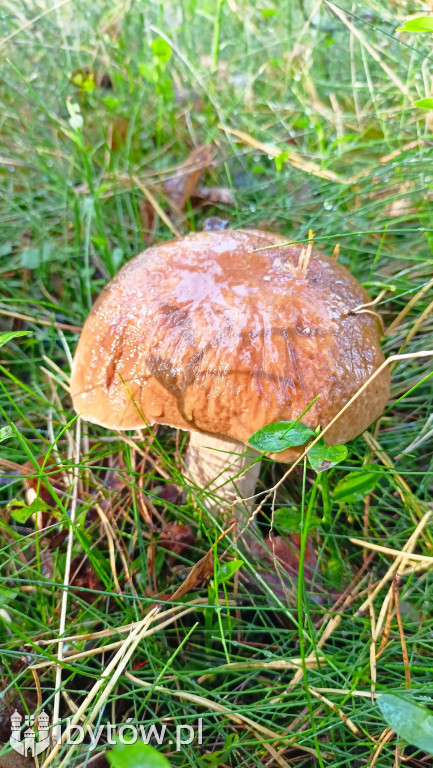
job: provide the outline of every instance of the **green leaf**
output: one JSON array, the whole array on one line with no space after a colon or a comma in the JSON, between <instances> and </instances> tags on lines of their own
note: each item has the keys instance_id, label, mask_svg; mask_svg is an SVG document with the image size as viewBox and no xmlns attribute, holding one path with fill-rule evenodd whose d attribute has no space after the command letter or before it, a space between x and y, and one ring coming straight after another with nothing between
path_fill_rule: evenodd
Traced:
<instances>
[{"instance_id":1,"label":"green leaf","mask_svg":"<svg viewBox=\"0 0 433 768\"><path fill-rule=\"evenodd\" d=\"M420 108L427 109L433 109L433 98L424 98L414 102L413 106Z\"/></svg>"},{"instance_id":2,"label":"green leaf","mask_svg":"<svg viewBox=\"0 0 433 768\"><path fill-rule=\"evenodd\" d=\"M84 92L92 92L95 88L95 81L93 73L80 70L78 70L71 76L70 81L73 85L79 89Z\"/></svg>"},{"instance_id":3,"label":"green leaf","mask_svg":"<svg viewBox=\"0 0 433 768\"><path fill-rule=\"evenodd\" d=\"M69 124L73 130L78 130L82 128L84 123L83 118L80 111L80 107L78 103L73 102L69 97L66 102L66 106L69 114Z\"/></svg>"},{"instance_id":4,"label":"green leaf","mask_svg":"<svg viewBox=\"0 0 433 768\"><path fill-rule=\"evenodd\" d=\"M11 426L7 425L8 426L1 427L0 430L0 442L1 442L10 437L14 434L13 430Z\"/></svg>"},{"instance_id":5,"label":"green leaf","mask_svg":"<svg viewBox=\"0 0 433 768\"><path fill-rule=\"evenodd\" d=\"M153 67L145 63L140 63L138 68L141 75L149 82L154 83L156 80L156 73Z\"/></svg>"},{"instance_id":6,"label":"green leaf","mask_svg":"<svg viewBox=\"0 0 433 768\"><path fill-rule=\"evenodd\" d=\"M116 98L109 96L106 97L102 99L103 103L107 106L108 109L113 110L120 106L120 100Z\"/></svg>"},{"instance_id":7,"label":"green leaf","mask_svg":"<svg viewBox=\"0 0 433 768\"><path fill-rule=\"evenodd\" d=\"M317 474L328 469L336 465L345 459L348 452L346 446L342 445L332 446L326 446L322 438L310 449L307 455L310 464Z\"/></svg>"},{"instance_id":8,"label":"green leaf","mask_svg":"<svg viewBox=\"0 0 433 768\"><path fill-rule=\"evenodd\" d=\"M314 434L313 430L301 422L283 421L279 421L268 425L256 431L250 438L248 442L250 446L259 451L270 453L276 453L281 452L291 447L300 446L306 443Z\"/></svg>"},{"instance_id":9,"label":"green leaf","mask_svg":"<svg viewBox=\"0 0 433 768\"><path fill-rule=\"evenodd\" d=\"M124 254L123 249L119 247L115 247L111 252L111 256L113 267L116 271L120 268L123 262L124 256Z\"/></svg>"},{"instance_id":10,"label":"green leaf","mask_svg":"<svg viewBox=\"0 0 433 768\"><path fill-rule=\"evenodd\" d=\"M16 499L12 500L7 506L7 509L16 522L21 523L25 523L28 518L33 514L51 509L45 502L37 498L28 506L24 501Z\"/></svg>"},{"instance_id":11,"label":"green leaf","mask_svg":"<svg viewBox=\"0 0 433 768\"><path fill-rule=\"evenodd\" d=\"M274 527L281 531L290 532L288 533L300 532L302 519L301 511L296 508L280 507L275 510L273 517L273 523ZM317 526L322 521L317 517L311 517L309 521L309 525L308 529L311 530Z\"/></svg>"},{"instance_id":12,"label":"green leaf","mask_svg":"<svg viewBox=\"0 0 433 768\"><path fill-rule=\"evenodd\" d=\"M277 11L275 9L269 8L265 8L267 9L263 9L261 12L263 18L270 18L276 15Z\"/></svg>"},{"instance_id":13,"label":"green leaf","mask_svg":"<svg viewBox=\"0 0 433 768\"><path fill-rule=\"evenodd\" d=\"M420 32L433 32L433 17L429 16L417 17L419 18L410 19L406 21L404 27L398 29L403 31Z\"/></svg>"},{"instance_id":14,"label":"green leaf","mask_svg":"<svg viewBox=\"0 0 433 768\"><path fill-rule=\"evenodd\" d=\"M155 57L162 63L167 63L171 57L172 53L170 46L164 39L160 38L156 38L151 44L151 48Z\"/></svg>"},{"instance_id":15,"label":"green leaf","mask_svg":"<svg viewBox=\"0 0 433 768\"><path fill-rule=\"evenodd\" d=\"M23 336L28 335L32 332L28 331L14 331L16 332L11 332L1 333L0 336L0 348L11 340L15 338Z\"/></svg>"},{"instance_id":16,"label":"green leaf","mask_svg":"<svg viewBox=\"0 0 433 768\"><path fill-rule=\"evenodd\" d=\"M239 570L244 564L243 560L236 560L230 561L220 564L218 571L218 579L220 583L229 580L237 570Z\"/></svg>"},{"instance_id":17,"label":"green leaf","mask_svg":"<svg viewBox=\"0 0 433 768\"><path fill-rule=\"evenodd\" d=\"M411 744L428 753L433 754L433 715L430 711L402 698L391 694L383 694L378 699L377 704L387 724L401 737Z\"/></svg>"},{"instance_id":18,"label":"green leaf","mask_svg":"<svg viewBox=\"0 0 433 768\"><path fill-rule=\"evenodd\" d=\"M238 734L233 733L226 737L223 748L203 755L199 759L198 764L206 768L218 768L223 762L225 763L233 748L238 744L239 740Z\"/></svg>"},{"instance_id":19,"label":"green leaf","mask_svg":"<svg viewBox=\"0 0 433 768\"><path fill-rule=\"evenodd\" d=\"M339 559L334 557L329 559L326 566L325 575L328 580L333 587L339 589L341 588L343 575L343 571L341 563Z\"/></svg>"},{"instance_id":20,"label":"green leaf","mask_svg":"<svg viewBox=\"0 0 433 768\"><path fill-rule=\"evenodd\" d=\"M20 254L20 267L27 269L32 270L40 266L44 263L49 261L54 249L52 244L46 243L39 247L24 249Z\"/></svg>"},{"instance_id":21,"label":"green leaf","mask_svg":"<svg viewBox=\"0 0 433 768\"><path fill-rule=\"evenodd\" d=\"M170 768L170 764L166 758L158 752L151 746L139 741L133 744L127 744L117 743L114 749L106 753L110 765L114 768Z\"/></svg>"},{"instance_id":22,"label":"green leaf","mask_svg":"<svg viewBox=\"0 0 433 768\"><path fill-rule=\"evenodd\" d=\"M370 472L364 466L361 470L349 473L339 481L334 490L333 495L333 500L339 503L343 503L351 501L364 499L376 486L381 475L380 471Z\"/></svg>"}]
</instances>

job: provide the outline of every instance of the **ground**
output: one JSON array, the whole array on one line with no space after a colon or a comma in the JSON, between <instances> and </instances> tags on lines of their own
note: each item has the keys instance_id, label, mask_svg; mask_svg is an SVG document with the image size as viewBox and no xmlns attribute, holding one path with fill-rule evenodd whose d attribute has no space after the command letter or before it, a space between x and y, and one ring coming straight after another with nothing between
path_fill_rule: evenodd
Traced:
<instances>
[{"instance_id":1,"label":"ground","mask_svg":"<svg viewBox=\"0 0 433 768\"><path fill-rule=\"evenodd\" d=\"M432 434L432 245L432 112L413 104L431 95L432 33L401 31L406 19L433 12L431 2L343 2L211 0L96 2L73 0L16 3L4 0L0 12L0 207L1 333L0 403L1 424L0 742L9 741L9 717L17 707L23 715L42 709L72 718L83 724L165 724L169 730L203 720L202 745L196 729L191 744L151 743L175 766L428 766L432 760L393 733L376 703L380 693L394 693L420 705L429 704L433 679L431 546ZM349 443L345 460L320 475L301 463L274 494L274 532L288 541L280 559L242 551L228 520L207 513L198 491L190 488L182 468L187 435L166 429L121 434L76 421L68 391L70 367L79 332L95 297L122 264L151 244L203 227L208 217L220 217L234 227L265 227L306 245L309 241L347 266L369 292L382 319L382 346L392 368L392 393L384 414L366 433ZM65 745L52 757L51 766L106 766L107 737L105 731L94 751ZM273 488L288 466L264 461L259 490ZM272 508L268 501L261 515L262 536L268 535ZM399 556L403 549L417 553L415 561Z\"/></svg>"}]
</instances>

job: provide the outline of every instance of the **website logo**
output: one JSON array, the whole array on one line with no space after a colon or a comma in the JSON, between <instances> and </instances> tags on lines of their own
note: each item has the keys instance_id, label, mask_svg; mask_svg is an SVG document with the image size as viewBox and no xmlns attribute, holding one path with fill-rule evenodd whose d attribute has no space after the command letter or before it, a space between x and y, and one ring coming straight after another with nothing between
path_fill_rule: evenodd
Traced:
<instances>
[{"instance_id":1,"label":"website logo","mask_svg":"<svg viewBox=\"0 0 433 768\"><path fill-rule=\"evenodd\" d=\"M34 757L40 754L48 748L50 743L49 732L49 717L43 710L37 717L37 730L35 730L35 717L26 717L24 723L24 730L22 733L22 716L16 709L11 718L11 731L10 744L13 749L25 757Z\"/></svg>"}]
</instances>

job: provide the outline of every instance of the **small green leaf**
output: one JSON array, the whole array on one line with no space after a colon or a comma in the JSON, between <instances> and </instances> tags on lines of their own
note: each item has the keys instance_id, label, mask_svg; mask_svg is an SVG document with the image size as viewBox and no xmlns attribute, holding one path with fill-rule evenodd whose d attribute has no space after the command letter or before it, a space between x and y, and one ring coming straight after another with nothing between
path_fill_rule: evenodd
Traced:
<instances>
[{"instance_id":1,"label":"small green leaf","mask_svg":"<svg viewBox=\"0 0 433 768\"><path fill-rule=\"evenodd\" d=\"M339 589L342 584L343 572L342 565L339 559L334 557L329 559L326 566L325 575L330 583L333 587Z\"/></svg>"},{"instance_id":2,"label":"small green leaf","mask_svg":"<svg viewBox=\"0 0 433 768\"><path fill-rule=\"evenodd\" d=\"M235 572L241 568L244 564L243 560L236 560L230 561L220 564L218 571L218 579L220 583L229 580L233 576Z\"/></svg>"},{"instance_id":3,"label":"small green leaf","mask_svg":"<svg viewBox=\"0 0 433 768\"><path fill-rule=\"evenodd\" d=\"M106 97L102 99L103 103L107 106L108 109L113 110L120 106L120 100L116 98L109 96Z\"/></svg>"},{"instance_id":4,"label":"small green leaf","mask_svg":"<svg viewBox=\"0 0 433 768\"><path fill-rule=\"evenodd\" d=\"M414 102L413 106L420 108L427 109L433 109L433 98L424 98Z\"/></svg>"},{"instance_id":5,"label":"small green leaf","mask_svg":"<svg viewBox=\"0 0 433 768\"><path fill-rule=\"evenodd\" d=\"M342 445L332 446L326 446L322 438L308 451L308 459L311 466L317 473L324 471L336 465L345 459L348 452L346 446Z\"/></svg>"},{"instance_id":6,"label":"small green leaf","mask_svg":"<svg viewBox=\"0 0 433 768\"><path fill-rule=\"evenodd\" d=\"M74 86L85 92L92 92L95 88L95 81L93 73L80 70L78 70L71 75L70 81Z\"/></svg>"},{"instance_id":7,"label":"small green leaf","mask_svg":"<svg viewBox=\"0 0 433 768\"><path fill-rule=\"evenodd\" d=\"M351 501L364 499L376 486L381 475L380 471L370 472L364 466L361 470L349 473L339 481L334 490L333 495L333 501L340 503L345 503Z\"/></svg>"},{"instance_id":8,"label":"small green leaf","mask_svg":"<svg viewBox=\"0 0 433 768\"><path fill-rule=\"evenodd\" d=\"M37 498L28 506L24 501L16 499L12 500L7 506L7 509L16 522L21 523L25 523L28 518L33 514L50 509L50 508L45 502Z\"/></svg>"},{"instance_id":9,"label":"small green leaf","mask_svg":"<svg viewBox=\"0 0 433 768\"><path fill-rule=\"evenodd\" d=\"M154 83L156 80L156 73L154 68L149 65L145 63L140 63L138 68L141 75L149 82Z\"/></svg>"},{"instance_id":10,"label":"small green leaf","mask_svg":"<svg viewBox=\"0 0 433 768\"><path fill-rule=\"evenodd\" d=\"M420 32L433 32L433 17L429 16L424 16L422 17L414 18L406 21L404 27L398 29L403 31Z\"/></svg>"},{"instance_id":11,"label":"small green leaf","mask_svg":"<svg viewBox=\"0 0 433 768\"><path fill-rule=\"evenodd\" d=\"M29 331L16 331L12 332L0 333L0 348L11 340L15 338L23 336L28 335L32 332Z\"/></svg>"},{"instance_id":12,"label":"small green leaf","mask_svg":"<svg viewBox=\"0 0 433 768\"><path fill-rule=\"evenodd\" d=\"M117 743L114 749L106 753L109 762L112 768L170 768L170 764L166 758L158 752L151 746L140 741L133 744L127 744Z\"/></svg>"},{"instance_id":13,"label":"small green leaf","mask_svg":"<svg viewBox=\"0 0 433 768\"><path fill-rule=\"evenodd\" d=\"M122 248L118 247L116 247L111 251L111 256L113 267L116 271L120 268L123 262L124 257L124 253Z\"/></svg>"},{"instance_id":14,"label":"small green leaf","mask_svg":"<svg viewBox=\"0 0 433 768\"><path fill-rule=\"evenodd\" d=\"M299 532L301 531L302 515L300 510L296 508L280 507L275 510L273 517L273 526L281 531L292 533ZM311 530L317 526L322 521L317 517L311 517L309 521L309 530Z\"/></svg>"},{"instance_id":15,"label":"small green leaf","mask_svg":"<svg viewBox=\"0 0 433 768\"><path fill-rule=\"evenodd\" d=\"M0 588L0 606L11 604L14 600L17 595L17 592L4 586Z\"/></svg>"},{"instance_id":16,"label":"small green leaf","mask_svg":"<svg viewBox=\"0 0 433 768\"><path fill-rule=\"evenodd\" d=\"M32 270L38 267L43 263L49 260L49 258L53 250L53 246L49 244L45 244L39 248L31 248L23 250L20 254L20 267L27 269Z\"/></svg>"},{"instance_id":17,"label":"small green leaf","mask_svg":"<svg viewBox=\"0 0 433 768\"><path fill-rule=\"evenodd\" d=\"M275 9L269 8L265 8L267 9L263 9L261 12L263 18L270 18L276 15L277 11Z\"/></svg>"},{"instance_id":18,"label":"small green leaf","mask_svg":"<svg viewBox=\"0 0 433 768\"><path fill-rule=\"evenodd\" d=\"M82 128L84 123L83 118L80 111L80 107L78 103L74 102L69 98L66 101L66 105L69 115L69 124L74 130L78 130Z\"/></svg>"},{"instance_id":19,"label":"small green leaf","mask_svg":"<svg viewBox=\"0 0 433 768\"><path fill-rule=\"evenodd\" d=\"M10 437L14 434L13 430L11 426L7 425L8 426L1 427L0 430L0 442L1 442Z\"/></svg>"},{"instance_id":20,"label":"small green leaf","mask_svg":"<svg viewBox=\"0 0 433 768\"><path fill-rule=\"evenodd\" d=\"M414 746L430 754L433 754L433 715L430 711L400 697L390 694L383 694L378 699L377 704L386 722L398 735Z\"/></svg>"},{"instance_id":21,"label":"small green leaf","mask_svg":"<svg viewBox=\"0 0 433 768\"><path fill-rule=\"evenodd\" d=\"M283 421L279 421L268 425L256 431L250 438L248 442L250 446L259 451L270 453L276 453L281 452L291 447L300 446L307 442L314 434L313 430L301 422Z\"/></svg>"},{"instance_id":22,"label":"small green leaf","mask_svg":"<svg viewBox=\"0 0 433 768\"><path fill-rule=\"evenodd\" d=\"M163 38L157 38L152 42L151 46L154 56L162 63L167 63L171 57L172 53L170 46Z\"/></svg>"}]
</instances>

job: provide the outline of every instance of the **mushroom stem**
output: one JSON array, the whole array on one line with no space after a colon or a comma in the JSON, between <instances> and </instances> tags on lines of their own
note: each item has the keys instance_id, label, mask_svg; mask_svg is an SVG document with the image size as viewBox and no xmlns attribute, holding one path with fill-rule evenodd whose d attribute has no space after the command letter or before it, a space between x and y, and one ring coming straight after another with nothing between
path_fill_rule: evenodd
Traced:
<instances>
[{"instance_id":1,"label":"mushroom stem","mask_svg":"<svg viewBox=\"0 0 433 768\"><path fill-rule=\"evenodd\" d=\"M240 500L253 496L260 469L259 453L239 442L230 438L196 432L192 431L185 461L189 479L196 485L209 493L205 503L208 509L215 510L232 508L239 522L244 526L252 509L253 502Z\"/></svg>"}]
</instances>

